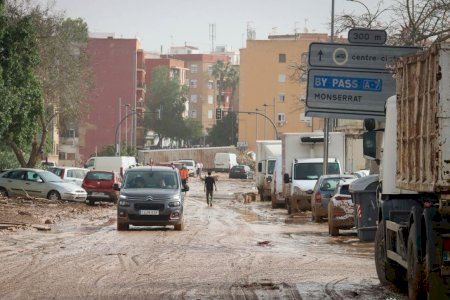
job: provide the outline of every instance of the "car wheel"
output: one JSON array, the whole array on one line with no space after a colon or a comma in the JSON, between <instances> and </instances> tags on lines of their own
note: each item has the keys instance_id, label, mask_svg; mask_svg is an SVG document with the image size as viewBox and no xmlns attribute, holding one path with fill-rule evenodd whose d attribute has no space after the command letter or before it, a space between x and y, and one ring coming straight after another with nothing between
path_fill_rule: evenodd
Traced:
<instances>
[{"instance_id":1,"label":"car wheel","mask_svg":"<svg viewBox=\"0 0 450 300\"><path fill-rule=\"evenodd\" d=\"M177 231L183 231L184 229L184 223L183 221L179 223L174 225L174 229Z\"/></svg>"},{"instance_id":2,"label":"car wheel","mask_svg":"<svg viewBox=\"0 0 450 300\"><path fill-rule=\"evenodd\" d=\"M88 203L90 206L94 206L95 204L95 200L91 199L90 200L89 198Z\"/></svg>"},{"instance_id":3,"label":"car wheel","mask_svg":"<svg viewBox=\"0 0 450 300\"><path fill-rule=\"evenodd\" d=\"M120 231L125 231L129 230L129 224L127 223L117 222L117 230Z\"/></svg>"},{"instance_id":4,"label":"car wheel","mask_svg":"<svg viewBox=\"0 0 450 300\"><path fill-rule=\"evenodd\" d=\"M61 198L60 193L54 190L53 190L49 192L47 196L47 199L52 200L60 200Z\"/></svg>"},{"instance_id":5,"label":"car wheel","mask_svg":"<svg viewBox=\"0 0 450 300\"><path fill-rule=\"evenodd\" d=\"M0 196L5 197L9 197L8 194L7 190L4 188L0 188Z\"/></svg>"}]
</instances>

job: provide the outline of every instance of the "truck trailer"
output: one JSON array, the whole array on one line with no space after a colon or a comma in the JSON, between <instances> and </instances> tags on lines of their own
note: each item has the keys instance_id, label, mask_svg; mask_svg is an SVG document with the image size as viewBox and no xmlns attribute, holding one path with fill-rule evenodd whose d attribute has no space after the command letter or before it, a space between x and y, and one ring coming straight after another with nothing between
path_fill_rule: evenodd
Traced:
<instances>
[{"instance_id":1,"label":"truck trailer","mask_svg":"<svg viewBox=\"0 0 450 300\"><path fill-rule=\"evenodd\" d=\"M400 59L395 68L397 87L397 95L388 99L386 105L386 118L384 128L375 128L376 123L367 120L365 126L368 131L364 135L364 153L366 157L380 160L380 185L378 189L378 221L375 242L375 260L378 277L382 283L390 282L400 286L407 286L410 299L448 299L450 295L450 124L450 43L433 44L426 52Z\"/></svg>"},{"instance_id":2,"label":"truck trailer","mask_svg":"<svg viewBox=\"0 0 450 300\"><path fill-rule=\"evenodd\" d=\"M262 201L271 199L271 195L270 184L273 179L273 174L275 166L276 159L281 156L281 140L260 140L256 142L256 161L257 165L255 177L257 189L259 194Z\"/></svg>"}]
</instances>

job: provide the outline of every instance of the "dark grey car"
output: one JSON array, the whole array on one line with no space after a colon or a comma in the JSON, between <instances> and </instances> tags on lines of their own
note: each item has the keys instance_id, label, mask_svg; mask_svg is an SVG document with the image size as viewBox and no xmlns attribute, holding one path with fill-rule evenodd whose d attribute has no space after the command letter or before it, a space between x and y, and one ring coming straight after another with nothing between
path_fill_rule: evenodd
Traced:
<instances>
[{"instance_id":1,"label":"dark grey car","mask_svg":"<svg viewBox=\"0 0 450 300\"><path fill-rule=\"evenodd\" d=\"M129 225L142 226L160 226L173 225L176 230L183 230L183 213L184 195L178 170L167 167L161 167L139 167L127 170L120 193L117 209L117 230L129 230ZM117 185L115 188L119 189Z\"/></svg>"},{"instance_id":2,"label":"dark grey car","mask_svg":"<svg viewBox=\"0 0 450 300\"><path fill-rule=\"evenodd\" d=\"M320 177L317 181L312 194L311 199L312 221L320 222L323 218L328 216L328 204L330 199L333 195L337 185L342 180L356 178L354 175L343 175L336 174L332 175L324 175Z\"/></svg>"}]
</instances>

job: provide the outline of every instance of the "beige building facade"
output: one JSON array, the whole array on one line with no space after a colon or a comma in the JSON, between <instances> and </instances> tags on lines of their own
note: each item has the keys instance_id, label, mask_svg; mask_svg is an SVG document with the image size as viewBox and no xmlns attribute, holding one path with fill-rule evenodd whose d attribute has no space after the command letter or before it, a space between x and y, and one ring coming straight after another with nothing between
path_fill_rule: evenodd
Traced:
<instances>
[{"instance_id":1,"label":"beige building facade","mask_svg":"<svg viewBox=\"0 0 450 300\"><path fill-rule=\"evenodd\" d=\"M306 70L308 55L309 44L313 42L327 42L329 38L327 34L305 33L304 34L277 36L270 36L268 40L248 40L246 47L240 50L239 112L257 112L266 115L275 125L278 133L297 132L323 131L323 120L319 118L313 118L305 117L306 81L306 76L302 70ZM239 136L238 141L242 144L247 145L249 150L255 150L256 140L276 139L275 131L270 121L262 116L240 113L238 117L239 125Z\"/></svg>"}]
</instances>

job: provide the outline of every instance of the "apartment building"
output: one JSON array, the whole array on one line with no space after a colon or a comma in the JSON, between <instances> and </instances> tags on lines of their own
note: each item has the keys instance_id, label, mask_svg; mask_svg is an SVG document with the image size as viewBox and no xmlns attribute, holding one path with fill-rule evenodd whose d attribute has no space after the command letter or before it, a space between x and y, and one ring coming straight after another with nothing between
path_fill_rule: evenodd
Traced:
<instances>
[{"instance_id":1,"label":"apartment building","mask_svg":"<svg viewBox=\"0 0 450 300\"><path fill-rule=\"evenodd\" d=\"M146 88L145 81L146 74L144 53L138 39L117 39L112 36L89 38L87 50L90 60L94 88L89 95L86 101L88 112L83 118L77 128L68 129L62 139L61 147L66 153L63 160L66 165L79 165L90 157L100 151L105 147L116 144L115 131L120 118L122 118L134 108L137 112L136 117L129 116L119 129L118 140L131 146L142 147L144 143L144 125L143 121L144 101Z\"/></svg>"},{"instance_id":2,"label":"apartment building","mask_svg":"<svg viewBox=\"0 0 450 300\"><path fill-rule=\"evenodd\" d=\"M257 112L266 115L270 120L258 115L238 114L239 128L239 144L247 145L249 150L255 150L256 140L275 139L275 131L270 121L275 125L279 133L292 132L309 132L323 130L323 119L307 117L305 115L306 83L307 77L302 70L306 70L308 55L309 44L313 42L327 42L329 38L327 34L309 33L292 35L270 36L268 40L247 40L246 48L240 49L239 111Z\"/></svg>"},{"instance_id":3,"label":"apartment building","mask_svg":"<svg viewBox=\"0 0 450 300\"><path fill-rule=\"evenodd\" d=\"M188 97L189 105L189 117L199 120L203 127L205 135L207 129L212 127L215 123L215 115L214 111L217 106L217 98L218 94L215 79L212 75L212 66L219 60L226 62L230 61L228 55L218 54L173 54L166 57L168 57L184 61L187 69L186 79L189 86L189 93ZM224 107L229 101L229 97L225 96L224 103Z\"/></svg>"}]
</instances>

